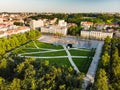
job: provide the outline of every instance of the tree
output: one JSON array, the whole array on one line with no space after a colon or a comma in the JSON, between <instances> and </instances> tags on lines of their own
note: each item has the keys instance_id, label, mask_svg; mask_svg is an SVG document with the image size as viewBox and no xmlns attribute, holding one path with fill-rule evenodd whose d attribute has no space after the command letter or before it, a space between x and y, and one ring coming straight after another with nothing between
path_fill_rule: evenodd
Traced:
<instances>
[{"instance_id":1,"label":"tree","mask_svg":"<svg viewBox=\"0 0 120 90\"><path fill-rule=\"evenodd\" d=\"M14 79L10 85L10 89L13 90L21 90L21 83L20 79L14 78Z\"/></svg>"},{"instance_id":2,"label":"tree","mask_svg":"<svg viewBox=\"0 0 120 90\"><path fill-rule=\"evenodd\" d=\"M20 22L14 22L14 25L19 26L23 26L24 23Z\"/></svg>"},{"instance_id":3,"label":"tree","mask_svg":"<svg viewBox=\"0 0 120 90\"><path fill-rule=\"evenodd\" d=\"M68 33L70 35L75 35L73 36L80 35L80 30L81 32L82 27L78 26L80 27L76 26L71 26L70 28L69 26Z\"/></svg>"},{"instance_id":4,"label":"tree","mask_svg":"<svg viewBox=\"0 0 120 90\"><path fill-rule=\"evenodd\" d=\"M7 90L7 85L5 84L7 84L4 78L0 77L0 90Z\"/></svg>"},{"instance_id":5,"label":"tree","mask_svg":"<svg viewBox=\"0 0 120 90\"><path fill-rule=\"evenodd\" d=\"M99 70L97 76L98 74L97 79L97 81L96 81L94 89L97 90L109 90L108 85L108 79L106 75L106 73L104 69L101 69Z\"/></svg>"},{"instance_id":6,"label":"tree","mask_svg":"<svg viewBox=\"0 0 120 90\"><path fill-rule=\"evenodd\" d=\"M105 52L103 56L102 54L101 60L102 66L107 69L108 69L108 67L110 63L110 57L108 53L109 52Z\"/></svg>"},{"instance_id":7,"label":"tree","mask_svg":"<svg viewBox=\"0 0 120 90\"><path fill-rule=\"evenodd\" d=\"M111 42L111 38L108 36L107 36L104 41L106 45L107 44L110 44Z\"/></svg>"}]
</instances>

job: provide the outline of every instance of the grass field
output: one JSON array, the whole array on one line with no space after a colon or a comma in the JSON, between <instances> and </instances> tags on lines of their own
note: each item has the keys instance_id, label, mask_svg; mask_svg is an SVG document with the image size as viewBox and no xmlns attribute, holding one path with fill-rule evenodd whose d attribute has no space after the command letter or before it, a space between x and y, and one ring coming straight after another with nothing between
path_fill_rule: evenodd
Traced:
<instances>
[{"instance_id":1,"label":"grass field","mask_svg":"<svg viewBox=\"0 0 120 90\"><path fill-rule=\"evenodd\" d=\"M31 54L25 54L22 56L49 56L47 57L52 56L66 56L67 55L65 51L59 51L55 52L51 52L43 53Z\"/></svg>"},{"instance_id":2,"label":"grass field","mask_svg":"<svg viewBox=\"0 0 120 90\"><path fill-rule=\"evenodd\" d=\"M63 49L63 47L59 45L57 45L57 46L52 44L40 42L39 41L35 41L35 42L39 48L43 48L52 49Z\"/></svg>"},{"instance_id":3,"label":"grass field","mask_svg":"<svg viewBox=\"0 0 120 90\"><path fill-rule=\"evenodd\" d=\"M58 46L51 44L40 42L36 40L37 41L31 42L13 51L13 53L20 54L22 56L40 57L47 57L62 56L67 56L66 52L63 48L62 46ZM86 73L92 60L93 59L81 58L73 58L73 60L76 65L80 71L81 72ZM58 64L56 65L61 66L63 65L68 67L71 66L71 65L67 57L62 57L64 58L54 58L44 59L40 58L35 60L38 62L42 62L40 61L48 60L50 64ZM72 57L73 56L90 56L91 51L86 49L70 49L69 51Z\"/></svg>"},{"instance_id":4,"label":"grass field","mask_svg":"<svg viewBox=\"0 0 120 90\"><path fill-rule=\"evenodd\" d=\"M46 51L47 50L42 50L45 49L63 49L63 47L59 45L58 46L52 45L54 44L44 43L40 42L36 40L37 41L33 41L36 43L39 48L36 47L33 42L31 42L23 46L22 46L19 48L13 51L13 53L20 53L18 54L23 53L36 52L42 51ZM40 48L44 48L42 49Z\"/></svg>"},{"instance_id":5,"label":"grass field","mask_svg":"<svg viewBox=\"0 0 120 90\"><path fill-rule=\"evenodd\" d=\"M72 54L70 55L77 56L88 56L90 53L90 51L78 50L70 50L68 51Z\"/></svg>"},{"instance_id":6,"label":"grass field","mask_svg":"<svg viewBox=\"0 0 120 90\"><path fill-rule=\"evenodd\" d=\"M86 73L87 73L89 66L92 60L93 59L83 58L78 58L80 59L73 58L73 60L76 65L81 72Z\"/></svg>"}]
</instances>

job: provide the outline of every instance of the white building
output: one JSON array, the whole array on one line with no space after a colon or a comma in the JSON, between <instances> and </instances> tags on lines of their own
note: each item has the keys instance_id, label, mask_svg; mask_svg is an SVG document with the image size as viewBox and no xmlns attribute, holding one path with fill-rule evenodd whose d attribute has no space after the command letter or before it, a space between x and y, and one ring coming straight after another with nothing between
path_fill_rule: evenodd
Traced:
<instances>
[{"instance_id":1,"label":"white building","mask_svg":"<svg viewBox=\"0 0 120 90\"><path fill-rule=\"evenodd\" d=\"M54 20L50 20L50 24L52 25L56 23L57 19L57 18L52 19Z\"/></svg>"},{"instance_id":2,"label":"white building","mask_svg":"<svg viewBox=\"0 0 120 90\"><path fill-rule=\"evenodd\" d=\"M81 37L86 38L90 38L95 39L104 40L108 35L111 39L113 37L113 33L112 32L108 32L94 31L83 31L85 30L81 31Z\"/></svg>"},{"instance_id":3,"label":"white building","mask_svg":"<svg viewBox=\"0 0 120 90\"><path fill-rule=\"evenodd\" d=\"M0 28L0 31L7 31L9 29L6 27L2 28Z\"/></svg>"},{"instance_id":4,"label":"white building","mask_svg":"<svg viewBox=\"0 0 120 90\"><path fill-rule=\"evenodd\" d=\"M62 27L66 27L67 26L67 22L66 22L63 20L59 20L58 25L58 26Z\"/></svg>"},{"instance_id":5,"label":"white building","mask_svg":"<svg viewBox=\"0 0 120 90\"><path fill-rule=\"evenodd\" d=\"M48 33L57 34L58 33L63 35L67 35L67 27L54 26L52 25L53 26L41 27L41 32L44 33Z\"/></svg>"},{"instance_id":6,"label":"white building","mask_svg":"<svg viewBox=\"0 0 120 90\"><path fill-rule=\"evenodd\" d=\"M18 28L5 31L0 31L0 38L9 36L14 34L23 33L30 31L30 28L25 26L20 26L22 27L18 27Z\"/></svg>"},{"instance_id":7,"label":"white building","mask_svg":"<svg viewBox=\"0 0 120 90\"><path fill-rule=\"evenodd\" d=\"M30 28L32 29L36 29L41 27L44 26L44 22L41 20L32 20L30 23Z\"/></svg>"},{"instance_id":8,"label":"white building","mask_svg":"<svg viewBox=\"0 0 120 90\"><path fill-rule=\"evenodd\" d=\"M3 18L0 17L0 23L3 23Z\"/></svg>"},{"instance_id":9,"label":"white building","mask_svg":"<svg viewBox=\"0 0 120 90\"><path fill-rule=\"evenodd\" d=\"M89 30L90 27L93 26L93 22L82 21L81 24L81 25L84 29L85 30Z\"/></svg>"},{"instance_id":10,"label":"white building","mask_svg":"<svg viewBox=\"0 0 120 90\"><path fill-rule=\"evenodd\" d=\"M5 32L4 31L0 31L0 38L7 36Z\"/></svg>"},{"instance_id":11,"label":"white building","mask_svg":"<svg viewBox=\"0 0 120 90\"><path fill-rule=\"evenodd\" d=\"M116 31L115 34L115 36L120 38L120 31Z\"/></svg>"}]
</instances>

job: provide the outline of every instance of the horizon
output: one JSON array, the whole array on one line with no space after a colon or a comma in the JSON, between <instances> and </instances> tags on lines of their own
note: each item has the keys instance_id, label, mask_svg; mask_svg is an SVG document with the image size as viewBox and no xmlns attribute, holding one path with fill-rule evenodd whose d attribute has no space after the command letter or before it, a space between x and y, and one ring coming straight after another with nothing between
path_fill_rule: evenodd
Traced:
<instances>
[{"instance_id":1,"label":"horizon","mask_svg":"<svg viewBox=\"0 0 120 90\"><path fill-rule=\"evenodd\" d=\"M75 0L77 1L69 0L23 0L25 1L21 0L11 0L13 1L7 0L5 0L0 3L0 12L29 12L46 13L120 13L120 0L97 0L99 1L93 0Z\"/></svg>"}]
</instances>

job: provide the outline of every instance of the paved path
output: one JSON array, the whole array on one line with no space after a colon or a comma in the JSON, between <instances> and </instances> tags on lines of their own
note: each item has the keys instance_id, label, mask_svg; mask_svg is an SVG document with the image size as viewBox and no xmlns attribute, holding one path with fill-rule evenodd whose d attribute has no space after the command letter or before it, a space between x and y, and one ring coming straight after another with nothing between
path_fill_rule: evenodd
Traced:
<instances>
[{"instance_id":1,"label":"paved path","mask_svg":"<svg viewBox=\"0 0 120 90\"><path fill-rule=\"evenodd\" d=\"M34 40L33 42L35 47L38 48L39 48L35 42Z\"/></svg>"},{"instance_id":2,"label":"paved path","mask_svg":"<svg viewBox=\"0 0 120 90\"><path fill-rule=\"evenodd\" d=\"M71 48L68 50L77 50L88 51L92 51L88 49L83 49L77 48Z\"/></svg>"},{"instance_id":3,"label":"paved path","mask_svg":"<svg viewBox=\"0 0 120 90\"><path fill-rule=\"evenodd\" d=\"M63 45L63 47L65 50L68 56L68 59L75 71L77 71L77 73L81 73L80 72L78 68L73 61L70 53L66 47L66 46Z\"/></svg>"},{"instance_id":4,"label":"paved path","mask_svg":"<svg viewBox=\"0 0 120 90\"><path fill-rule=\"evenodd\" d=\"M23 56L19 54L18 56L21 57L32 58L30 57L39 58L68 58L68 56ZM71 56L71 58L87 58L87 56Z\"/></svg>"},{"instance_id":5,"label":"paved path","mask_svg":"<svg viewBox=\"0 0 120 90\"><path fill-rule=\"evenodd\" d=\"M37 58L43 59L50 58L68 58L68 56L45 56L47 57L43 56L45 57L40 56L42 57L38 56L19 56L21 57L32 58L32 57Z\"/></svg>"},{"instance_id":6,"label":"paved path","mask_svg":"<svg viewBox=\"0 0 120 90\"><path fill-rule=\"evenodd\" d=\"M22 53L19 55L30 54L34 54L43 53L56 52L60 51L64 51L64 49L59 49L61 50L56 50L44 51L32 52L26 53Z\"/></svg>"},{"instance_id":7,"label":"paved path","mask_svg":"<svg viewBox=\"0 0 120 90\"><path fill-rule=\"evenodd\" d=\"M96 51L91 64L89 68L85 78L84 77L84 81L83 88L85 89L89 83L94 83L94 80L96 72L100 58L101 53L102 51L102 47L104 43L102 42L100 42L97 47ZM102 83L102 82L101 81L101 83Z\"/></svg>"}]
</instances>

